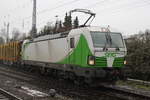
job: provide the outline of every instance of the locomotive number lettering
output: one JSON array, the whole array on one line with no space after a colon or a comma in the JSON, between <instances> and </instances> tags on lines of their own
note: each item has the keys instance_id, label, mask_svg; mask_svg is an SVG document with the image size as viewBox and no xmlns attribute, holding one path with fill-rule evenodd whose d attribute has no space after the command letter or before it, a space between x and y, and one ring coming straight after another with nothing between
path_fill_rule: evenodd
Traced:
<instances>
[{"instance_id":1,"label":"locomotive number lettering","mask_svg":"<svg viewBox=\"0 0 150 100\"><path fill-rule=\"evenodd\" d=\"M105 57L116 57L116 53L112 53L108 52L110 53L105 53Z\"/></svg>"}]
</instances>

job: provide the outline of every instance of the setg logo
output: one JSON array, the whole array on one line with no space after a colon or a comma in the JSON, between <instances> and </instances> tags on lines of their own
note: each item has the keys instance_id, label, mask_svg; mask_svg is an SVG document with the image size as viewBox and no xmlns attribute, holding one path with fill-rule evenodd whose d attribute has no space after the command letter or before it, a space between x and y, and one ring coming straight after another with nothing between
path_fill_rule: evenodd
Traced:
<instances>
[{"instance_id":1,"label":"setg logo","mask_svg":"<svg viewBox=\"0 0 150 100\"><path fill-rule=\"evenodd\" d=\"M105 57L116 57L116 53L107 52L106 54L105 52Z\"/></svg>"}]
</instances>

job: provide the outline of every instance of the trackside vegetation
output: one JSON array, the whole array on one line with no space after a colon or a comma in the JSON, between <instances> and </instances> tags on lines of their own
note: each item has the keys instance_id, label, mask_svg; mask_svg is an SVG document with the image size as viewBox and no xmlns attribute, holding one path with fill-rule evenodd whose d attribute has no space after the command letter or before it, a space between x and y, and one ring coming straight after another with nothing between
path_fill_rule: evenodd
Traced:
<instances>
[{"instance_id":1,"label":"trackside vegetation","mask_svg":"<svg viewBox=\"0 0 150 100\"><path fill-rule=\"evenodd\" d=\"M150 81L150 30L147 29L145 32L139 32L139 34L134 35L129 37L129 38L126 39L126 43L128 52L126 59L127 60L126 73L129 77L143 80Z\"/></svg>"}]
</instances>

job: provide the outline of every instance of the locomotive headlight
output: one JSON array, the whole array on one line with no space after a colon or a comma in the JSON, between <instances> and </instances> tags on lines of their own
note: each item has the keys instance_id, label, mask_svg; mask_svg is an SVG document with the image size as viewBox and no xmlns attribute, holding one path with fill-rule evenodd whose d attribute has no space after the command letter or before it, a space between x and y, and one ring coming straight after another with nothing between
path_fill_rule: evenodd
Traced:
<instances>
[{"instance_id":1,"label":"locomotive headlight","mask_svg":"<svg viewBox=\"0 0 150 100\"><path fill-rule=\"evenodd\" d=\"M95 57L93 56L89 56L88 61L89 66L90 65L94 65L95 63Z\"/></svg>"},{"instance_id":2,"label":"locomotive headlight","mask_svg":"<svg viewBox=\"0 0 150 100\"><path fill-rule=\"evenodd\" d=\"M124 65L128 64L127 63L126 59L124 62Z\"/></svg>"}]
</instances>

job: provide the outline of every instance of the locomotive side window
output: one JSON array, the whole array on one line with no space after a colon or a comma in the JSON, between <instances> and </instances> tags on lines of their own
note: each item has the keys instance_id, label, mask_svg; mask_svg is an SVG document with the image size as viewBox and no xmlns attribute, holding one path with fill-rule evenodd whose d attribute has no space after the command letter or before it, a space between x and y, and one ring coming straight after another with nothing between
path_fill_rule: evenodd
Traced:
<instances>
[{"instance_id":1,"label":"locomotive side window","mask_svg":"<svg viewBox=\"0 0 150 100\"><path fill-rule=\"evenodd\" d=\"M70 48L75 48L74 42L74 38L70 38Z\"/></svg>"}]
</instances>

